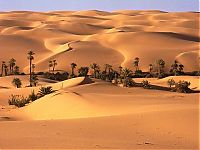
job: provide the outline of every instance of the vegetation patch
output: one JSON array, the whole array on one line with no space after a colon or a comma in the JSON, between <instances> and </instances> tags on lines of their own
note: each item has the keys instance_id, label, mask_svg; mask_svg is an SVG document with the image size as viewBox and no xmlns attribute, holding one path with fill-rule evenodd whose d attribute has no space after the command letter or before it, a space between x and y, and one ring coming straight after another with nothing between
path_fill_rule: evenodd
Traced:
<instances>
[{"instance_id":1,"label":"vegetation patch","mask_svg":"<svg viewBox=\"0 0 200 150\"><path fill-rule=\"evenodd\" d=\"M18 107L23 107L27 104L31 102L35 101L40 98L44 96L52 93L56 91L54 90L53 90L51 86L47 86L49 87L41 87L38 93L36 94L33 90L32 93L27 97L22 96L24 95L14 95L12 94L9 99L8 102L9 105L14 105Z\"/></svg>"}]
</instances>

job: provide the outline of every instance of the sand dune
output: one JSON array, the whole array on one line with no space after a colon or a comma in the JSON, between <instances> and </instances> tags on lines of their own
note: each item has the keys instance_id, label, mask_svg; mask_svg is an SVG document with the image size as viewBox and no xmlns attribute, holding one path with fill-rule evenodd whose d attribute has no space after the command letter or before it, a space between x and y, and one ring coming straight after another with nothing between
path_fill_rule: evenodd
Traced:
<instances>
[{"instance_id":1,"label":"sand dune","mask_svg":"<svg viewBox=\"0 0 200 150\"><path fill-rule=\"evenodd\" d=\"M149 84L156 85L164 87L169 87L169 84L168 86L167 82L169 79L173 79L176 82L183 81L187 81L191 83L189 87L194 90L199 91L200 89L200 81L198 76L194 77L195 76L170 76L162 79L152 78L135 78L134 81L138 82L142 82L143 80L147 80L151 83Z\"/></svg>"},{"instance_id":2,"label":"sand dune","mask_svg":"<svg viewBox=\"0 0 200 150\"><path fill-rule=\"evenodd\" d=\"M198 115L198 94L191 95L159 91L147 90L140 88L123 88L117 87L105 82L97 80L93 83L87 81L83 83L84 78L78 78L62 82L64 87L55 93L46 96L22 108L18 109L1 110L0 126L2 130L0 132L4 137L0 137L1 148L70 148L149 148L153 149L158 148L167 148L171 149L184 148L193 149L198 147L198 123L196 119ZM59 87L61 83L50 84L55 87ZM7 138L14 144L11 145L8 143ZM163 85L165 79L159 81ZM52 142L43 143L47 139ZM25 93L24 89L20 89ZM26 132L26 136L22 133ZM37 138L37 145L35 143ZM40 140L38 142L38 136ZM22 140L27 142L21 142Z\"/></svg>"},{"instance_id":3,"label":"sand dune","mask_svg":"<svg viewBox=\"0 0 200 150\"><path fill-rule=\"evenodd\" d=\"M5 57L0 57L0 60L6 59L4 60L10 59L11 55L16 49L16 45L19 46L18 51L22 51L24 58L28 49L33 49L38 54L36 57L36 64L40 60L42 55L43 60L48 60L49 57L56 59L59 59L59 64L65 64L58 66L58 70L65 70L67 65L72 61L77 63L81 66L88 64L93 63L92 58L96 57L95 52L89 56L85 56L85 46L79 47L76 56L80 59L88 60L86 64L84 61L79 61L75 58L71 56L71 52L68 52L57 55L59 53L66 50L66 43L80 40L82 42L87 41L90 45L89 49L94 49L94 51L99 51L92 47L100 44L103 45L101 53L107 52L108 57L97 62L101 64L105 63L109 63L116 67L121 64L127 67L132 67L132 59L137 56L141 58L141 67L145 72L148 68L148 64L154 63L156 59L162 58L166 60L168 70L171 64L177 57L184 66L186 71L197 70L199 69L198 56L190 55L194 51L199 52L198 13L187 12L175 13L164 12L155 10L148 11L123 10L112 12L108 12L93 10L89 11L59 11L42 13L40 12L30 12L24 11L4 12L0 13L0 29L1 33L0 37L2 49L0 51L9 50ZM21 61L21 58L18 54L17 57L22 70L27 66ZM38 72L49 69L47 64L37 68ZM125 60L112 56L119 52ZM71 58L66 62L64 57ZM23 39L24 42L19 43L19 39ZM5 39L9 36L9 40ZM116 61L120 63L112 63ZM197 57L196 60L192 58Z\"/></svg>"},{"instance_id":4,"label":"sand dune","mask_svg":"<svg viewBox=\"0 0 200 150\"><path fill-rule=\"evenodd\" d=\"M22 149L27 148L62 149L64 148L81 149L151 149L198 149L199 143L198 139L199 93L185 94L159 90L149 90L137 87L129 88L122 88L103 81L81 77L59 82L46 79L39 77L39 86L35 87L26 87L29 83L29 76L10 76L0 78L0 148L18 148ZM183 71L192 71L199 70L199 13L187 12L164 12L156 10L146 10L142 11L132 10L121 10L113 12L107 12L95 10L87 11L65 11L43 12L14 11L12 12L0 12L0 61L7 61L13 57L17 60L17 64L21 71L29 72L27 56L27 51L32 50L36 53L34 61L36 65L35 71L48 71L48 64L50 60L56 59L58 64L55 70L61 70L71 72L71 62L77 63L77 68L84 66L88 66L92 63L98 63L103 71L104 64L111 64L115 70L120 66L127 67L133 70L133 60L136 56L140 58L140 69L147 71L150 64L161 58L166 61L166 66L165 70L169 70L170 66L176 59L185 66ZM45 96L20 108L8 105L8 100L11 94L20 95L27 97L32 91L37 92L41 86L51 86L56 92ZM145 78L152 84L164 87L168 86L167 81L172 78L176 81L183 80L191 82L190 88L199 92L199 77L185 76L171 76L163 79ZM17 89L11 83L14 77L21 78L24 87ZM135 81L140 82L145 79L136 78Z\"/></svg>"}]
</instances>

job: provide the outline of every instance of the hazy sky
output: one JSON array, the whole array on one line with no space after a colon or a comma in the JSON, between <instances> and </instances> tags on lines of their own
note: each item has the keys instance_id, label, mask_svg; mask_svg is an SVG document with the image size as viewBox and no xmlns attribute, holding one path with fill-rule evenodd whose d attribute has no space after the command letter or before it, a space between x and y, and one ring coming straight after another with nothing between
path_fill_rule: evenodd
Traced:
<instances>
[{"instance_id":1,"label":"hazy sky","mask_svg":"<svg viewBox=\"0 0 200 150\"><path fill-rule=\"evenodd\" d=\"M89 10L93 9L109 11L115 10L128 9L138 10L145 9L157 9L167 11L199 11L199 0L0 0L0 11L4 11L23 10L42 11L63 10Z\"/></svg>"}]
</instances>

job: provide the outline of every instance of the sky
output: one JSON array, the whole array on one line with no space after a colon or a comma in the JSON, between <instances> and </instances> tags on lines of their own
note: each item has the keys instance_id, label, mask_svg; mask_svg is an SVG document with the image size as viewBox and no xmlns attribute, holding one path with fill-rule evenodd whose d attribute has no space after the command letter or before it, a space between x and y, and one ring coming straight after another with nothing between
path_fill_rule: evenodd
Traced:
<instances>
[{"instance_id":1,"label":"sky","mask_svg":"<svg viewBox=\"0 0 200 150\"><path fill-rule=\"evenodd\" d=\"M14 11L18 10L37 11L44 11L65 10L100 10L109 11L126 9L133 10L149 10L153 9L165 11L199 11L199 0L0 0L0 11Z\"/></svg>"}]
</instances>

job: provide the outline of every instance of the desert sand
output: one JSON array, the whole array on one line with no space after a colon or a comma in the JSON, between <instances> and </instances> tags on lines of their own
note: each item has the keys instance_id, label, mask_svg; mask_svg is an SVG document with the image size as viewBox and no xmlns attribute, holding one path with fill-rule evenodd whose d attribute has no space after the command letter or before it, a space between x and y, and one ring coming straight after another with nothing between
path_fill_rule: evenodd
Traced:
<instances>
[{"instance_id":1,"label":"desert sand","mask_svg":"<svg viewBox=\"0 0 200 150\"><path fill-rule=\"evenodd\" d=\"M96 79L92 79L80 77L60 82L39 77L39 85L36 87L26 87L29 82L29 77L25 75L23 76L14 76L0 77L0 149L21 148L21 149L32 148L46 148L59 149L63 148L82 149L199 149L199 93L194 93L188 94L157 90L149 90L138 87L132 88L119 87L107 82ZM102 66L107 63L112 64L113 68L117 68L120 66L134 69L132 62L135 57L140 57L140 68L144 71L148 71L149 64L161 58L166 61L166 69L169 69L174 60L176 59L185 66L184 71L192 71L199 70L199 13L193 12L175 12L171 13L159 11L140 11L124 10L112 12L107 12L92 10L89 11L27 12L28 11L5 12L0 12L0 61L7 61L13 57L17 59L17 64L23 72L27 73L29 63L27 59L27 51L32 50L36 53L34 61L36 65L35 72L44 71L48 71L48 64L49 60L56 59L58 63L55 69L70 72L70 65L73 61L80 67L89 65L94 62ZM57 92L45 96L21 108L7 105L10 94L22 94L27 97L33 90L37 92L41 86L52 86ZM198 76L172 76L162 79L146 78L151 84L166 87L168 79L173 78L175 81L184 80L191 82L190 88L196 91L200 91L200 81ZM22 88L17 89L11 83L14 77L20 78L23 82ZM140 82L144 79L136 78L135 82Z\"/></svg>"}]
</instances>

